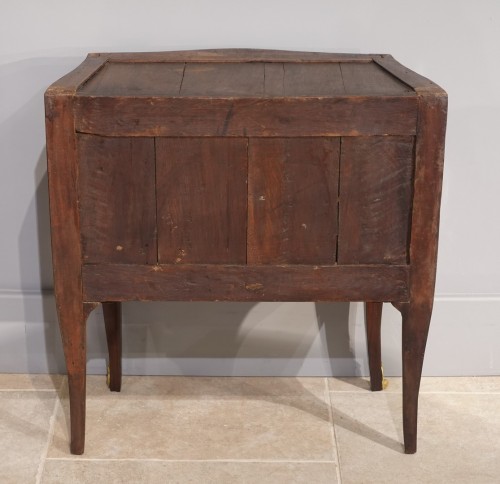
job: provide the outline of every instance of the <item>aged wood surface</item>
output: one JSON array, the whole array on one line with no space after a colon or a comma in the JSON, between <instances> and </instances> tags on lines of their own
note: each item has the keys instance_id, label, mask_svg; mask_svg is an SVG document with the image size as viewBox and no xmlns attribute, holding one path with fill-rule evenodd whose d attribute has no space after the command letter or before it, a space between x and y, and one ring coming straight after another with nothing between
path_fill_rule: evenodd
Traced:
<instances>
[{"instance_id":1,"label":"aged wood surface","mask_svg":"<svg viewBox=\"0 0 500 484\"><path fill-rule=\"evenodd\" d=\"M412 137L394 137L355 137L342 139L340 179L339 237L338 260L340 264L363 264L390 263L403 264L408 262L408 239L411 209L413 166L413 151L414 141Z\"/></svg>"},{"instance_id":2,"label":"aged wood surface","mask_svg":"<svg viewBox=\"0 0 500 484\"><path fill-rule=\"evenodd\" d=\"M317 62L371 62L373 56L366 54L355 54L312 52L302 52L279 50L251 49L209 49L205 50L193 50L158 52L124 53L113 53L91 54L91 56L104 56L105 58L115 62L237 62L298 62L302 63Z\"/></svg>"},{"instance_id":3,"label":"aged wood surface","mask_svg":"<svg viewBox=\"0 0 500 484\"><path fill-rule=\"evenodd\" d=\"M179 94L180 86L183 78L185 63L143 63L131 66L125 63L106 63L99 72L86 82L79 91L79 95L96 96L175 96Z\"/></svg>"},{"instance_id":4,"label":"aged wood surface","mask_svg":"<svg viewBox=\"0 0 500 484\"><path fill-rule=\"evenodd\" d=\"M417 97L367 97L309 98L305 97L249 99L243 98L210 98L106 97L86 97L78 96L75 101L76 128L78 132L111 136L269 136L307 137L314 136L401 135L414 135L416 131L417 111Z\"/></svg>"},{"instance_id":5,"label":"aged wood surface","mask_svg":"<svg viewBox=\"0 0 500 484\"><path fill-rule=\"evenodd\" d=\"M413 71L402 65L389 55L374 55L373 60L391 74L409 86L418 94L423 94L427 93L442 96L446 96L445 92L442 88L432 81Z\"/></svg>"},{"instance_id":6,"label":"aged wood surface","mask_svg":"<svg viewBox=\"0 0 500 484\"><path fill-rule=\"evenodd\" d=\"M333 264L336 260L339 143L339 138L261 138L249 140L248 185L249 200L248 219L248 264Z\"/></svg>"},{"instance_id":7,"label":"aged wood surface","mask_svg":"<svg viewBox=\"0 0 500 484\"><path fill-rule=\"evenodd\" d=\"M365 312L367 339L367 345L369 361L370 381L370 386L372 391L379 391L383 390L383 378L381 352L381 323L383 302L367 302L365 305Z\"/></svg>"},{"instance_id":8,"label":"aged wood surface","mask_svg":"<svg viewBox=\"0 0 500 484\"><path fill-rule=\"evenodd\" d=\"M367 327L372 389L380 388L380 325L382 301L391 301L403 316L403 412L405 453L416 452L418 393L434 292L447 96L440 87L396 62L391 56L283 52L233 49L225 50L90 55L79 67L52 85L46 92L47 146L55 293L68 373L71 415L71 452L83 453L85 416L85 329L88 313L102 301L110 353L111 389L119 389L120 361L120 300L367 301ZM338 259L335 265L336 207L339 194ZM156 210L160 243L156 247Z\"/></svg>"},{"instance_id":9,"label":"aged wood surface","mask_svg":"<svg viewBox=\"0 0 500 484\"><path fill-rule=\"evenodd\" d=\"M266 265L254 266L207 264L161 265L156 266L138 265L100 264L83 266L84 298L91 301L162 300L184 301L188 300L209 301L213 300L240 301L361 301L408 300L407 286L408 266L352 266Z\"/></svg>"},{"instance_id":10,"label":"aged wood surface","mask_svg":"<svg viewBox=\"0 0 500 484\"><path fill-rule=\"evenodd\" d=\"M346 94L357 95L391 96L398 95L405 96L403 95L415 96L414 90L395 77L388 75L387 71L374 62L365 64L355 63L341 63L340 67L345 90Z\"/></svg>"},{"instance_id":11,"label":"aged wood surface","mask_svg":"<svg viewBox=\"0 0 500 484\"><path fill-rule=\"evenodd\" d=\"M410 248L410 303L402 307L403 325L403 412L405 453L415 453L417 446L417 428L418 396L424 356L433 304L438 242L440 201L441 195L447 108L447 96L442 93L438 95L426 92L419 97L419 131L416 143L415 175Z\"/></svg>"},{"instance_id":12,"label":"aged wood surface","mask_svg":"<svg viewBox=\"0 0 500 484\"><path fill-rule=\"evenodd\" d=\"M109 358L108 366L109 376L109 390L118 392L121 390L122 368L122 332L121 309L121 303L117 302L103 302L102 304L105 327L108 350Z\"/></svg>"},{"instance_id":13,"label":"aged wood surface","mask_svg":"<svg viewBox=\"0 0 500 484\"><path fill-rule=\"evenodd\" d=\"M157 263L156 228L155 169L154 139L148 138L112 138L84 135L78 135L78 142L80 210L83 262L147 263Z\"/></svg>"},{"instance_id":14,"label":"aged wood surface","mask_svg":"<svg viewBox=\"0 0 500 484\"><path fill-rule=\"evenodd\" d=\"M77 174L76 151L72 113L73 99L70 95L50 93L45 95L49 198L51 225L52 259L54 278L54 290L68 377L71 412L70 420L71 436L71 452L75 454L83 454L85 425L86 355L86 317L82 298L80 230L77 206Z\"/></svg>"},{"instance_id":15,"label":"aged wood surface","mask_svg":"<svg viewBox=\"0 0 500 484\"><path fill-rule=\"evenodd\" d=\"M211 138L158 138L156 142L157 164L158 230L158 245L159 261L163 263L246 263L247 201L247 139Z\"/></svg>"}]
</instances>

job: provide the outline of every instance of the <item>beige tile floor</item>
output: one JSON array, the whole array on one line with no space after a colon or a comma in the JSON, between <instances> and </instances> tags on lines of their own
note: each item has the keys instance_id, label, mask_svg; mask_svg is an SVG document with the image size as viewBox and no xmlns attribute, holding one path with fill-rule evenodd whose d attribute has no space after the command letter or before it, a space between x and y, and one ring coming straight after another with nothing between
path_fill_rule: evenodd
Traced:
<instances>
[{"instance_id":1,"label":"beige tile floor","mask_svg":"<svg viewBox=\"0 0 500 484\"><path fill-rule=\"evenodd\" d=\"M286 378L235 378L125 377L121 394L108 392L104 377L88 376L86 449L84 456L71 456L68 445L68 422L69 414L66 379L56 375L0 375L0 483L9 483L357 483L500 483L500 377L482 378L424 378L421 390L419 451L413 457L402 454L401 379L393 378L385 392L371 393L364 379Z\"/></svg>"}]
</instances>

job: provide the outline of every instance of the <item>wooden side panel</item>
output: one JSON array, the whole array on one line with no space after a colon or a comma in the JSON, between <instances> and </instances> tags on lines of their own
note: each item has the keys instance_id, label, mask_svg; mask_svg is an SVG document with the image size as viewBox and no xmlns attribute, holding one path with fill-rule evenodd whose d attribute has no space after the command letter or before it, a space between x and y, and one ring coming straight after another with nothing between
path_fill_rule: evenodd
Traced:
<instances>
[{"instance_id":1,"label":"wooden side panel","mask_svg":"<svg viewBox=\"0 0 500 484\"><path fill-rule=\"evenodd\" d=\"M303 264L335 263L336 257L338 179L339 138L264 139L249 140L249 197L248 264L280 264L284 263Z\"/></svg>"},{"instance_id":2,"label":"wooden side panel","mask_svg":"<svg viewBox=\"0 0 500 484\"><path fill-rule=\"evenodd\" d=\"M84 263L94 263L103 262L151 264L157 261L154 147L154 138L109 138L85 135L79 135L78 140L80 211L83 257Z\"/></svg>"},{"instance_id":3,"label":"wooden side panel","mask_svg":"<svg viewBox=\"0 0 500 484\"><path fill-rule=\"evenodd\" d=\"M157 165L158 218L159 262L165 263L246 263L247 177L247 139L201 138L158 138L156 142Z\"/></svg>"},{"instance_id":4,"label":"wooden side panel","mask_svg":"<svg viewBox=\"0 0 500 484\"><path fill-rule=\"evenodd\" d=\"M326 266L294 265L255 265L191 264L177 265L169 264L153 266L139 265L100 264L83 266L84 299L94 301L125 301L129 300L162 301L363 301L408 300L408 266L371 265L345 266L330 265Z\"/></svg>"},{"instance_id":5,"label":"wooden side panel","mask_svg":"<svg viewBox=\"0 0 500 484\"><path fill-rule=\"evenodd\" d=\"M355 137L357 138L342 138L340 178L339 233L338 260L339 264L391 264L408 262L408 243L412 190L414 137Z\"/></svg>"}]
</instances>

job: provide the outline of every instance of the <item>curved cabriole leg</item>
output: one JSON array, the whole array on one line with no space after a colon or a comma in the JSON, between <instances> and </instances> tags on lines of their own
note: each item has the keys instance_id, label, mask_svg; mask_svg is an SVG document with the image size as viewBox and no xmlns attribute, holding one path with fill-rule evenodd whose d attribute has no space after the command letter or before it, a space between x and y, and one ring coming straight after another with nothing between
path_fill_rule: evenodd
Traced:
<instances>
[{"instance_id":1,"label":"curved cabriole leg","mask_svg":"<svg viewBox=\"0 0 500 484\"><path fill-rule=\"evenodd\" d=\"M109 357L109 387L111 391L119 392L121 389L122 367L121 369L122 343L121 316L121 303L117 302L107 302L102 303L106 334Z\"/></svg>"},{"instance_id":2,"label":"curved cabriole leg","mask_svg":"<svg viewBox=\"0 0 500 484\"><path fill-rule=\"evenodd\" d=\"M416 452L417 448L417 429L418 399L425 349L428 333L432 310L432 305L418 305L410 303L404 305L401 309L403 319L402 330L403 372L403 427L405 450L405 454L412 454Z\"/></svg>"},{"instance_id":3,"label":"curved cabriole leg","mask_svg":"<svg viewBox=\"0 0 500 484\"><path fill-rule=\"evenodd\" d=\"M379 302L365 302L365 315L369 364L371 391L379 391L383 390L383 380L381 354L381 320L383 303Z\"/></svg>"}]
</instances>

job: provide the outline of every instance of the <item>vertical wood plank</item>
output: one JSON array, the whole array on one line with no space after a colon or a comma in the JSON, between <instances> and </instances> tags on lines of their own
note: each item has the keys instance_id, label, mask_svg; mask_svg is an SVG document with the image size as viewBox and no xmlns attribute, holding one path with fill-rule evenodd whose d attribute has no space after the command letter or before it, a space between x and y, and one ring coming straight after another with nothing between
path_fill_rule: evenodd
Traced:
<instances>
[{"instance_id":1,"label":"vertical wood plank","mask_svg":"<svg viewBox=\"0 0 500 484\"><path fill-rule=\"evenodd\" d=\"M165 263L246 263L247 175L247 140L243 138L157 138L156 142L157 170L159 262Z\"/></svg>"},{"instance_id":2,"label":"vertical wood plank","mask_svg":"<svg viewBox=\"0 0 500 484\"><path fill-rule=\"evenodd\" d=\"M84 262L90 263L106 262L155 264L157 258L156 235L155 170L154 149L154 138L110 138L87 135L78 135L78 151L80 174L80 209L83 255Z\"/></svg>"},{"instance_id":3,"label":"vertical wood plank","mask_svg":"<svg viewBox=\"0 0 500 484\"><path fill-rule=\"evenodd\" d=\"M408 263L408 241L412 191L413 157L413 137L389 137L342 137L340 180L339 222L339 235L338 260L339 264Z\"/></svg>"},{"instance_id":4,"label":"vertical wood plank","mask_svg":"<svg viewBox=\"0 0 500 484\"><path fill-rule=\"evenodd\" d=\"M248 264L274 264L278 263L307 264L334 263L336 257L338 179L339 138L263 139L256 138L249 141L249 216L248 239Z\"/></svg>"}]
</instances>

